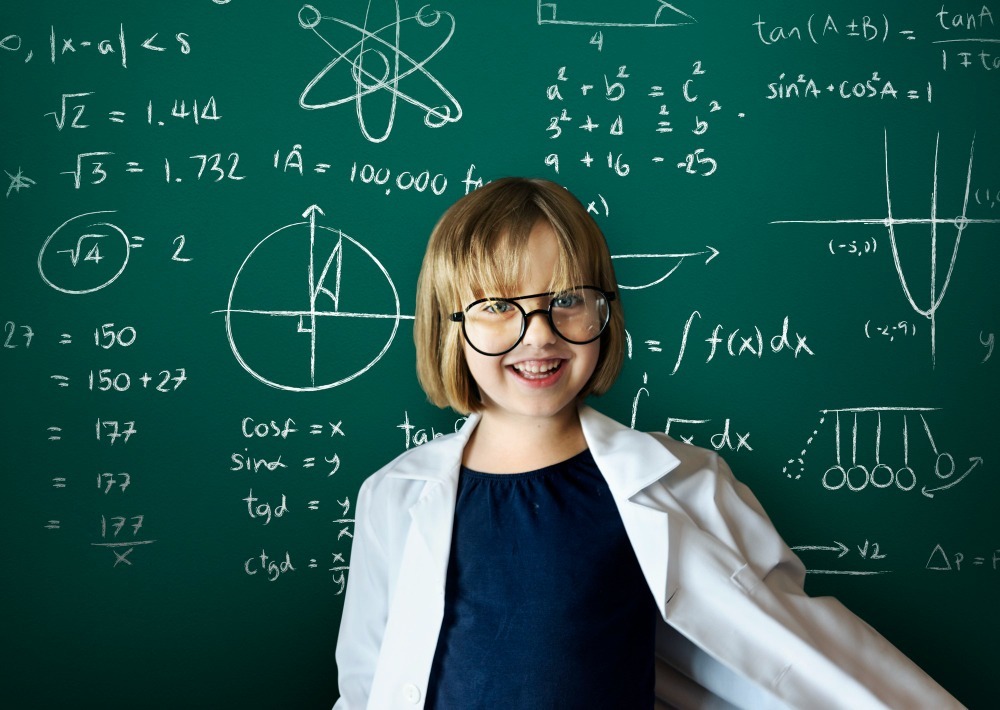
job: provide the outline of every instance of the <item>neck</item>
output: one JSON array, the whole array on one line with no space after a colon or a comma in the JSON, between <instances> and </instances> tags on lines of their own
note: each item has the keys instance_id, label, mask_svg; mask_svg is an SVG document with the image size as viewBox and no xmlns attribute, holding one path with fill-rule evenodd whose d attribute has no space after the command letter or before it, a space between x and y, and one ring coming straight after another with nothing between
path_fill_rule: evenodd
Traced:
<instances>
[{"instance_id":1,"label":"neck","mask_svg":"<svg viewBox=\"0 0 1000 710\"><path fill-rule=\"evenodd\" d=\"M587 446L583 433L578 411L575 404L550 417L523 417L486 409L464 452L463 463L474 470L490 473L514 473L536 469L563 461L584 450Z\"/></svg>"}]
</instances>

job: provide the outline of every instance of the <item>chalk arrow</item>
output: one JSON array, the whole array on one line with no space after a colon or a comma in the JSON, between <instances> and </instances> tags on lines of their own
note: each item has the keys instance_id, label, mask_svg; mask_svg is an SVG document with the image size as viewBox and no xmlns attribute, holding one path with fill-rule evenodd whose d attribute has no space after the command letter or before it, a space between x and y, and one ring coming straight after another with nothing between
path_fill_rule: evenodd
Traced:
<instances>
[{"instance_id":1,"label":"chalk arrow","mask_svg":"<svg viewBox=\"0 0 1000 710\"><path fill-rule=\"evenodd\" d=\"M840 558L847 554L849 550L848 546L838 541L834 541L836 546L797 546L790 548L795 551L823 551L840 552L836 557Z\"/></svg>"},{"instance_id":2,"label":"chalk arrow","mask_svg":"<svg viewBox=\"0 0 1000 710\"><path fill-rule=\"evenodd\" d=\"M936 488L928 489L925 485L921 491L923 495L929 498L933 498L935 492L948 489L956 485L961 481L978 466L983 463L983 457L969 457L970 467L956 479L942 486Z\"/></svg>"}]
</instances>

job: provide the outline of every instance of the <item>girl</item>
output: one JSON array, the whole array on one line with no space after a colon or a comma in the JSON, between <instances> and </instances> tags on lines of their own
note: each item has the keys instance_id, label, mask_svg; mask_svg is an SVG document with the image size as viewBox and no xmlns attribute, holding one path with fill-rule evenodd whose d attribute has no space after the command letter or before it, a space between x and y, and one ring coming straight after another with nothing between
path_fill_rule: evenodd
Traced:
<instances>
[{"instance_id":1,"label":"girl","mask_svg":"<svg viewBox=\"0 0 1000 710\"><path fill-rule=\"evenodd\" d=\"M831 598L808 598L802 590L805 569L777 534L760 505L716 454L657 435L634 432L582 404L586 395L606 392L623 364L624 327L610 255L600 229L567 190L549 182L508 177L468 194L445 213L432 233L419 279L415 328L419 380L431 401L469 415L461 431L408 451L364 482L358 495L350 574L337 650L341 710L401 708L626 708L677 707L960 708L954 699L875 631Z\"/></svg>"}]
</instances>

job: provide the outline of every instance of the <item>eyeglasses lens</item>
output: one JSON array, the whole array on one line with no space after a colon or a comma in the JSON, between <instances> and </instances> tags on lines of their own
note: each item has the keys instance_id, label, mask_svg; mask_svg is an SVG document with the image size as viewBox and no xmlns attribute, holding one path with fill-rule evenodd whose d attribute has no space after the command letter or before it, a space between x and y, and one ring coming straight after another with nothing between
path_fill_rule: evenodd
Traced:
<instances>
[{"instance_id":1,"label":"eyeglasses lens","mask_svg":"<svg viewBox=\"0 0 1000 710\"><path fill-rule=\"evenodd\" d=\"M590 288L581 288L556 294L551 297L549 307L552 325L560 337L572 343L586 343L598 338L609 320L609 307L606 298L600 291ZM477 303L465 313L464 326L467 339L479 351L489 354L501 354L513 348L519 340L524 329L524 312L514 301L494 299Z\"/></svg>"}]
</instances>

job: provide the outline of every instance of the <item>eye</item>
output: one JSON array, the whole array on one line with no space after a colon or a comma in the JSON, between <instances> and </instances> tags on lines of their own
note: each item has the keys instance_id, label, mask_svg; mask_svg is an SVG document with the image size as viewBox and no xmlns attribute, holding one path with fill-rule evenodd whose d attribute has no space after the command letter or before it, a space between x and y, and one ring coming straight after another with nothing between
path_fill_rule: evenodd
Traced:
<instances>
[{"instance_id":1,"label":"eye","mask_svg":"<svg viewBox=\"0 0 1000 710\"><path fill-rule=\"evenodd\" d=\"M495 315L506 315L515 310L515 306L508 301L500 300L489 300L491 301L486 301L479 306L479 310L484 313Z\"/></svg>"},{"instance_id":2,"label":"eye","mask_svg":"<svg viewBox=\"0 0 1000 710\"><path fill-rule=\"evenodd\" d=\"M580 293L576 292L569 292L555 295L551 301L551 307L558 309L569 309L582 305L584 300Z\"/></svg>"}]
</instances>

